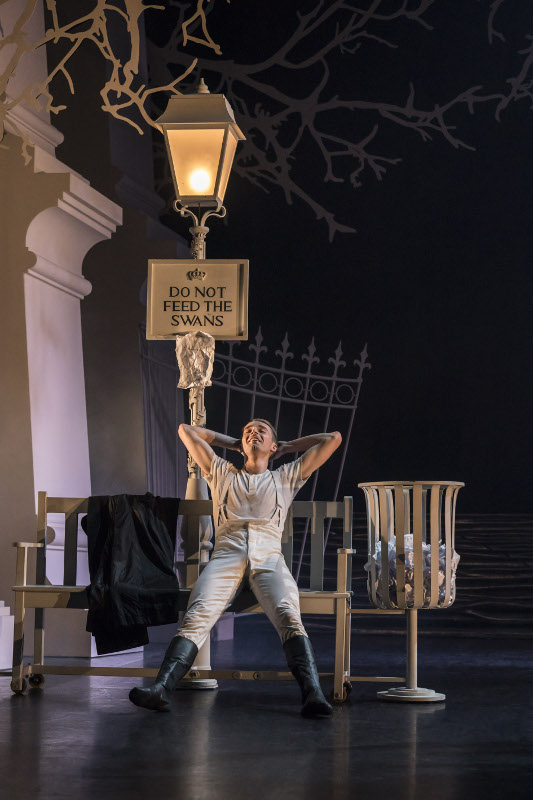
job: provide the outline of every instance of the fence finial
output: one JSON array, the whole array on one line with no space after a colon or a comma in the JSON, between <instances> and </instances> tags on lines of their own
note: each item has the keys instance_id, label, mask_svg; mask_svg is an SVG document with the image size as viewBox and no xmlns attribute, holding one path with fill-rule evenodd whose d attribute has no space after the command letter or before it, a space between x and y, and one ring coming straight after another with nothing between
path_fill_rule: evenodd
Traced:
<instances>
[{"instance_id":1,"label":"fence finial","mask_svg":"<svg viewBox=\"0 0 533 800\"><path fill-rule=\"evenodd\" d=\"M316 362L320 362L320 359L314 355L316 351L315 339L313 335L311 342L308 347L308 353L302 355L302 360L308 361L308 372L310 372L312 368L312 364Z\"/></svg>"},{"instance_id":2,"label":"fence finial","mask_svg":"<svg viewBox=\"0 0 533 800\"><path fill-rule=\"evenodd\" d=\"M283 365L287 358L293 358L294 354L288 350L290 343L288 337L288 333L286 330L284 338L282 342L282 350L275 350L275 355L279 356L283 361Z\"/></svg>"},{"instance_id":3,"label":"fence finial","mask_svg":"<svg viewBox=\"0 0 533 800\"><path fill-rule=\"evenodd\" d=\"M369 363L367 363L367 359L368 353L367 348L367 344L366 342L362 351L361 351L359 359L355 359L353 362L354 366L359 366L361 375L365 368L371 369L372 365Z\"/></svg>"},{"instance_id":4,"label":"fence finial","mask_svg":"<svg viewBox=\"0 0 533 800\"><path fill-rule=\"evenodd\" d=\"M346 362L341 358L343 354L342 347L342 341L339 341L337 348L334 353L335 358L330 357L327 362L330 363L334 366L334 374L336 374L340 366L346 367Z\"/></svg>"},{"instance_id":5,"label":"fence finial","mask_svg":"<svg viewBox=\"0 0 533 800\"><path fill-rule=\"evenodd\" d=\"M259 326L257 333L255 337L255 344L250 344L248 349L253 350L256 352L256 361L259 361L260 356L261 352L267 352L268 350L267 346L262 346L263 337L261 329L261 326Z\"/></svg>"}]
</instances>

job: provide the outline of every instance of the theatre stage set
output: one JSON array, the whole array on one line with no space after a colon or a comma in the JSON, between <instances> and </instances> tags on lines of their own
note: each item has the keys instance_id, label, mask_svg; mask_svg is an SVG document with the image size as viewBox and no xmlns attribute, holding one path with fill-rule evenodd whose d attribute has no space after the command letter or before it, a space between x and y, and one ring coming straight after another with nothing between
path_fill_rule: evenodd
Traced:
<instances>
[{"instance_id":1,"label":"theatre stage set","mask_svg":"<svg viewBox=\"0 0 533 800\"><path fill-rule=\"evenodd\" d=\"M533 778L533 575L531 360L532 225L531 88L533 77L533 5L509 0L465 2L453 8L443 0L345 0L255 3L190 0L152 5L134 0L5 0L0 3L0 215L2 371L0 457L0 796L6 800L123 799L234 800L238 798L457 800L530 798ZM297 583L303 622L312 643L330 717L306 718L278 636L247 584L216 624L163 714L138 707L127 698L132 687L151 685L215 543L208 483L177 435L182 422L237 436L248 420L270 419L283 442L325 431L340 431L343 443L297 494L283 525L279 552ZM119 569L119 554L135 550L163 575L169 600L159 608L164 586L134 581L131 564ZM116 521L94 533L94 496L110 509L127 500L134 525ZM155 527L139 525L139 502L154 512ZM243 457L229 448L216 451L240 469ZM168 511L157 517L154 495Z\"/></svg>"}]
</instances>

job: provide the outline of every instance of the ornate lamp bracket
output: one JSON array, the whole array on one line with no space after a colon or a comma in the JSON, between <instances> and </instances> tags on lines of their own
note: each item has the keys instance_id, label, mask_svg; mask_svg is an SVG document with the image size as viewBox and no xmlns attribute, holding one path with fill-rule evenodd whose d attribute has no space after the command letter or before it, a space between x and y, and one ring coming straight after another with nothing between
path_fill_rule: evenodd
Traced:
<instances>
[{"instance_id":1,"label":"ornate lamp bracket","mask_svg":"<svg viewBox=\"0 0 533 800\"><path fill-rule=\"evenodd\" d=\"M216 216L223 219L226 215L227 211L220 201L217 204L216 208L205 211L201 218L189 209L187 205L181 205L179 201L175 201L174 206L175 210L183 217L190 216L195 224L189 228L192 240L190 245L191 257L197 259L205 259L206 248L205 241L209 229L205 224L207 219L211 216Z\"/></svg>"}]
</instances>

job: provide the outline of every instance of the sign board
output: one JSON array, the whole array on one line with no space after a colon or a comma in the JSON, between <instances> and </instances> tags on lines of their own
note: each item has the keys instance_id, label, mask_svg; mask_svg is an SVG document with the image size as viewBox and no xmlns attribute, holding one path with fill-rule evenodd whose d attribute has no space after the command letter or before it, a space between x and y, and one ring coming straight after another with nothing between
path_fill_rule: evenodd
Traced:
<instances>
[{"instance_id":1,"label":"sign board","mask_svg":"<svg viewBox=\"0 0 533 800\"><path fill-rule=\"evenodd\" d=\"M209 259L149 260L148 274L147 317L146 336L148 340L173 339L178 335L198 331L209 332L215 339L236 340L248 338L248 280L249 264L247 260L225 259Z\"/></svg>"}]
</instances>

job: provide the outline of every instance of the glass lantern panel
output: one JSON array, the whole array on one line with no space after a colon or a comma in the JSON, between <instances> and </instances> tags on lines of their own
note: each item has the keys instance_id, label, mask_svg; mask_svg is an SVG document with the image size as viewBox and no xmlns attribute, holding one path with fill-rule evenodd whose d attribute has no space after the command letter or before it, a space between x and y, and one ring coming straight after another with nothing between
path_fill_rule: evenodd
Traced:
<instances>
[{"instance_id":1,"label":"glass lantern panel","mask_svg":"<svg viewBox=\"0 0 533 800\"><path fill-rule=\"evenodd\" d=\"M227 142L223 165L222 166L220 183L218 193L220 200L223 201L233 161L238 140L234 136L232 129L229 129Z\"/></svg>"},{"instance_id":2,"label":"glass lantern panel","mask_svg":"<svg viewBox=\"0 0 533 800\"><path fill-rule=\"evenodd\" d=\"M224 129L210 128L212 129L189 129L167 130L169 148L178 187L178 194L182 197L202 197L214 195L216 181L224 134Z\"/></svg>"}]
</instances>

